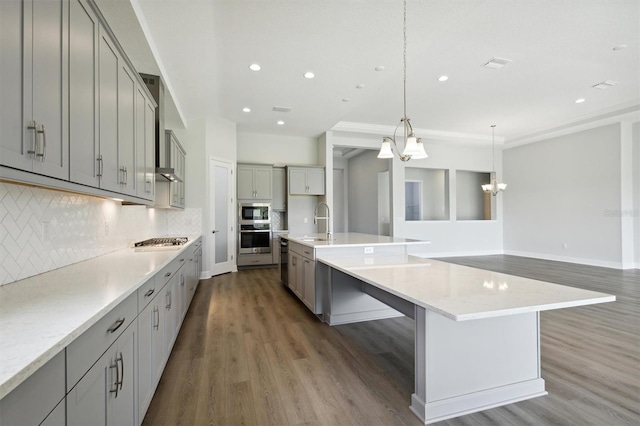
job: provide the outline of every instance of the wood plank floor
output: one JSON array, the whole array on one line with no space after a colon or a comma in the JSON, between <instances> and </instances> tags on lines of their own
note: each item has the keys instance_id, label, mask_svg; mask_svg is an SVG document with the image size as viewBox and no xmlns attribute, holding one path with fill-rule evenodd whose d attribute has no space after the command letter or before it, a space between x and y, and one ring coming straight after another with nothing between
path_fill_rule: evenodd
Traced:
<instances>
[{"instance_id":1,"label":"wood plank floor","mask_svg":"<svg viewBox=\"0 0 640 426\"><path fill-rule=\"evenodd\" d=\"M291 425L306 424L331 425L419 425L419 421L408 408L413 387L413 320L401 318L330 327L320 322L292 295L280 285L276 269L259 269L224 275L201 281L145 420L144 425ZM542 373L550 395L437 423L441 425L640 425L640 271L623 271L508 256L483 256L466 258L450 258L446 261L615 294L619 300L613 303L543 312L541 316Z\"/></svg>"}]
</instances>

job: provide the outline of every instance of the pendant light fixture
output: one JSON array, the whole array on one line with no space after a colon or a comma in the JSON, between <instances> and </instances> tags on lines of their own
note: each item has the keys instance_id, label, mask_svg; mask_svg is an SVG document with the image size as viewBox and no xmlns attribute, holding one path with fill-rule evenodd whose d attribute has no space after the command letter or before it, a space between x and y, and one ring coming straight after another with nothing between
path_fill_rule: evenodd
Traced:
<instances>
[{"instance_id":1,"label":"pendant light fixture","mask_svg":"<svg viewBox=\"0 0 640 426\"><path fill-rule=\"evenodd\" d=\"M496 178L495 163L495 130L496 124L491 125L492 129L492 155L493 153L491 180L489 184L482 185L482 188L485 193L491 193L494 197L500 192L506 189L507 184L503 183L498 183Z\"/></svg>"},{"instance_id":2,"label":"pendant light fixture","mask_svg":"<svg viewBox=\"0 0 640 426\"><path fill-rule=\"evenodd\" d=\"M428 157L425 151L424 146L421 140L415 136L410 121L406 114L406 57L406 48L407 44L406 27L407 16L406 9L406 0L404 0L403 5L403 88L403 116L394 131L393 137L384 136L382 141L381 148L378 157L384 159L393 158L394 156L391 146L391 142L395 147L396 151L400 152L396 142L396 134L399 127L402 124L404 128L404 150L399 158L404 162L408 161L413 158L416 159L423 159Z\"/></svg>"}]
</instances>

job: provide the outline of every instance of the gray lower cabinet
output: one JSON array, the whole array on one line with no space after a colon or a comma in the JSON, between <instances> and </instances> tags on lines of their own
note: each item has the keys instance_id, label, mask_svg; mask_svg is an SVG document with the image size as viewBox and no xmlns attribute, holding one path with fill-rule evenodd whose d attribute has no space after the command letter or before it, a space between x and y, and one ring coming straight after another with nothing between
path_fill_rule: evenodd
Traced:
<instances>
[{"instance_id":1,"label":"gray lower cabinet","mask_svg":"<svg viewBox=\"0 0 640 426\"><path fill-rule=\"evenodd\" d=\"M0 165L59 179L69 179L68 111L62 107L68 99L69 79L67 64L68 54L66 17L69 5L68 0L15 0L0 2L0 120Z\"/></svg>"},{"instance_id":2,"label":"gray lower cabinet","mask_svg":"<svg viewBox=\"0 0 640 426\"><path fill-rule=\"evenodd\" d=\"M63 350L0 401L0 425L4 426L23 425L33 425L44 424L61 426L65 424L65 351Z\"/></svg>"},{"instance_id":3,"label":"gray lower cabinet","mask_svg":"<svg viewBox=\"0 0 640 426\"><path fill-rule=\"evenodd\" d=\"M289 241L288 262L288 269L289 287L296 295L312 312L317 313L316 296L316 281L315 276L316 268L315 253L313 249L303 245Z\"/></svg>"},{"instance_id":4,"label":"gray lower cabinet","mask_svg":"<svg viewBox=\"0 0 640 426\"><path fill-rule=\"evenodd\" d=\"M137 325L134 320L89 370L69 393L66 398L67 408L67 425L71 426L102 425L114 425L123 426L136 424L136 416L134 387L136 370L135 354Z\"/></svg>"}]
</instances>

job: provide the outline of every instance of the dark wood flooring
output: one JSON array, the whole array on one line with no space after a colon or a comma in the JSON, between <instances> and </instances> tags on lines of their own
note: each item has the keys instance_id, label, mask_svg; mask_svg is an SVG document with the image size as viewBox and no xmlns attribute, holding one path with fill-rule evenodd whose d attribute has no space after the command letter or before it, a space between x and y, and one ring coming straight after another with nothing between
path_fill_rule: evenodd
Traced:
<instances>
[{"instance_id":1,"label":"dark wood flooring","mask_svg":"<svg viewBox=\"0 0 640 426\"><path fill-rule=\"evenodd\" d=\"M201 281L145 420L145 425L419 425L419 421L408 408L413 387L413 320L401 318L330 327L316 319L295 297L280 285L276 269L257 269L228 274ZM619 300L613 303L543 312L541 316L542 373L550 395L437 423L443 425L585 425L609 426L640 424L640 270L623 271L509 256L482 256L443 259L455 263L615 294Z\"/></svg>"}]
</instances>

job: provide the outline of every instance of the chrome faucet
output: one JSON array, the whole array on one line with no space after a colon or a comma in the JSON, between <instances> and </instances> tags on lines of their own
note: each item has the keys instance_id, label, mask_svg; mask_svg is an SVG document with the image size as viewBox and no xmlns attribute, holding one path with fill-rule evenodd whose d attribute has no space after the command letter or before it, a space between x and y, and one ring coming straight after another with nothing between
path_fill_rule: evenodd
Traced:
<instances>
[{"instance_id":1,"label":"chrome faucet","mask_svg":"<svg viewBox=\"0 0 640 426\"><path fill-rule=\"evenodd\" d=\"M314 224L317 224L317 220L319 219L326 220L326 232L327 240L331 240L331 233L329 228L330 224L330 209L327 203L323 202L319 202L316 207L314 213ZM321 205L324 205L326 209L326 216L318 216L318 210Z\"/></svg>"}]
</instances>

